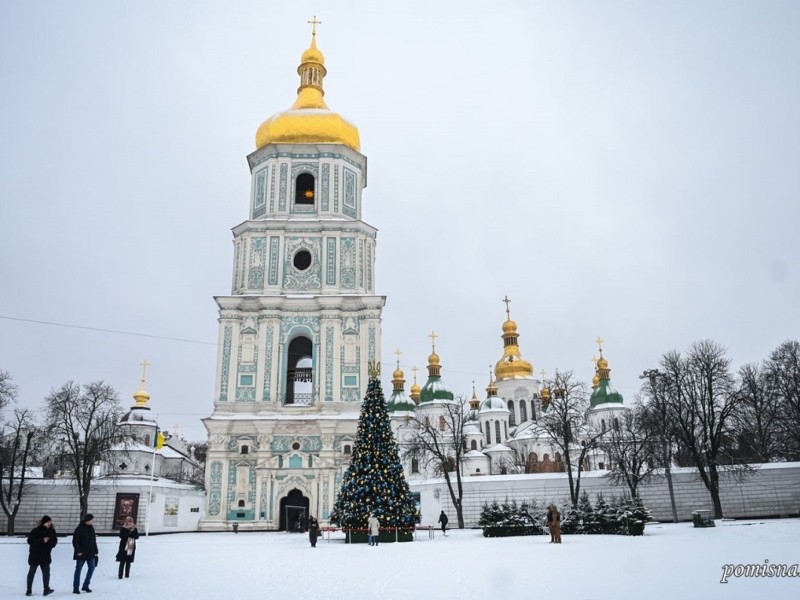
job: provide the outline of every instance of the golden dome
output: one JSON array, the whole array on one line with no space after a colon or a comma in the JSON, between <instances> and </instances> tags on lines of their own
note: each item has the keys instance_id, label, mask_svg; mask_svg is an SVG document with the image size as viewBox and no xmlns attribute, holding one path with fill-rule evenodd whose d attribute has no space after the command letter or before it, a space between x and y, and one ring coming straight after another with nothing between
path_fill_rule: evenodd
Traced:
<instances>
[{"instance_id":1,"label":"golden dome","mask_svg":"<svg viewBox=\"0 0 800 600\"><path fill-rule=\"evenodd\" d=\"M597 362L597 369L603 369L608 367L608 362L605 358L601 357Z\"/></svg>"},{"instance_id":2,"label":"golden dome","mask_svg":"<svg viewBox=\"0 0 800 600\"><path fill-rule=\"evenodd\" d=\"M421 389L419 385L415 382L411 387L410 390L412 395L414 394L418 395Z\"/></svg>"},{"instance_id":3,"label":"golden dome","mask_svg":"<svg viewBox=\"0 0 800 600\"><path fill-rule=\"evenodd\" d=\"M148 392L144 390L144 382L142 382L142 388L133 394L133 398L135 399L136 405L141 406L146 405L149 400L151 396Z\"/></svg>"},{"instance_id":4,"label":"golden dome","mask_svg":"<svg viewBox=\"0 0 800 600\"><path fill-rule=\"evenodd\" d=\"M600 380L600 376L596 373L592 379L592 385L593 389L595 389L599 386Z\"/></svg>"},{"instance_id":5,"label":"golden dome","mask_svg":"<svg viewBox=\"0 0 800 600\"><path fill-rule=\"evenodd\" d=\"M500 360L496 363L495 370L495 378L499 380L533 377L533 366L527 361L522 358L518 343L519 335L517 331L517 323L510 318L510 311L508 307L509 301L507 297L503 300L506 304L507 319L502 326L502 337L504 344L504 353Z\"/></svg>"},{"instance_id":6,"label":"golden dome","mask_svg":"<svg viewBox=\"0 0 800 600\"><path fill-rule=\"evenodd\" d=\"M302 54L301 59L301 64L312 62L314 62L324 66L324 57L322 53L317 49L316 42L315 33L312 33L312 39L311 46Z\"/></svg>"},{"instance_id":7,"label":"golden dome","mask_svg":"<svg viewBox=\"0 0 800 600\"><path fill-rule=\"evenodd\" d=\"M302 55L298 72L301 82L296 100L289 110L277 113L262 123L256 133L256 148L259 149L268 144L295 144L299 143L320 144L341 144L360 152L360 137L357 127L336 113L330 110L323 99L324 93L322 82L327 72L324 66L324 57L316 46L315 34L312 34L311 46Z\"/></svg>"},{"instance_id":8,"label":"golden dome","mask_svg":"<svg viewBox=\"0 0 800 600\"><path fill-rule=\"evenodd\" d=\"M540 394L540 395L542 399L549 399L551 395L549 388L550 387L545 387L541 389Z\"/></svg>"},{"instance_id":9,"label":"golden dome","mask_svg":"<svg viewBox=\"0 0 800 600\"><path fill-rule=\"evenodd\" d=\"M517 326L516 322L508 318L503 324L502 329L504 334L515 333L517 330Z\"/></svg>"},{"instance_id":10,"label":"golden dome","mask_svg":"<svg viewBox=\"0 0 800 600\"><path fill-rule=\"evenodd\" d=\"M439 365L440 363L440 357L434 352L428 357L429 365Z\"/></svg>"},{"instance_id":11,"label":"golden dome","mask_svg":"<svg viewBox=\"0 0 800 600\"><path fill-rule=\"evenodd\" d=\"M397 379L397 380L405 378L404 377L404 372L398 367L393 373L393 379Z\"/></svg>"}]
</instances>

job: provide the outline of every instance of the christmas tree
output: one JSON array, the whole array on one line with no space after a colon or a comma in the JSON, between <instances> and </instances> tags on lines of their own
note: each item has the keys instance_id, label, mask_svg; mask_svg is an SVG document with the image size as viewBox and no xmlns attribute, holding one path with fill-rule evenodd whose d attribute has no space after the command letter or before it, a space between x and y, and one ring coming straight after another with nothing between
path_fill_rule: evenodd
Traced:
<instances>
[{"instance_id":1,"label":"christmas tree","mask_svg":"<svg viewBox=\"0 0 800 600\"><path fill-rule=\"evenodd\" d=\"M417 513L414 499L410 492L399 458L396 441L391 429L388 413L379 378L379 367L372 367L370 371L370 378L366 395L363 402L350 466L344 474L342 486L331 513L330 521L346 529L366 529L369 515L373 513L379 518L381 528L413 528Z\"/></svg>"}]
</instances>

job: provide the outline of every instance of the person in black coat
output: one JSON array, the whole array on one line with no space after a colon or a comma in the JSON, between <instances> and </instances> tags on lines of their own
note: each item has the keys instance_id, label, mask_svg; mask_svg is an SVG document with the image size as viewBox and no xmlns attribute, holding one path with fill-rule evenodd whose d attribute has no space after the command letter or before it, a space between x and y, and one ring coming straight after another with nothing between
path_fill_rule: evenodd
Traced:
<instances>
[{"instance_id":1,"label":"person in black coat","mask_svg":"<svg viewBox=\"0 0 800 600\"><path fill-rule=\"evenodd\" d=\"M438 521L441 525L442 533L444 535L446 535L446 527L448 523L448 518L445 512L442 510L440 515Z\"/></svg>"},{"instance_id":2,"label":"person in black coat","mask_svg":"<svg viewBox=\"0 0 800 600\"><path fill-rule=\"evenodd\" d=\"M38 526L31 530L27 539L29 547L29 555L28 559L29 569L27 576L27 587L26 596L32 596L32 586L37 568L41 568L43 584L43 595L47 596L55 591L49 587L50 575L51 552L57 543L57 535L50 517L45 515L40 521Z\"/></svg>"},{"instance_id":3,"label":"person in black coat","mask_svg":"<svg viewBox=\"0 0 800 600\"><path fill-rule=\"evenodd\" d=\"M319 524L316 518L312 516L310 517L308 525L309 539L312 547L316 547L316 544L319 533Z\"/></svg>"},{"instance_id":4,"label":"person in black coat","mask_svg":"<svg viewBox=\"0 0 800 600\"><path fill-rule=\"evenodd\" d=\"M126 578L130 576L130 571L131 565L134 561L136 549L136 541L139 535L136 524L131 516L127 516L124 524L120 529L118 534L120 539L118 552L115 559L119 562L118 578L123 579L123 571Z\"/></svg>"},{"instance_id":5,"label":"person in black coat","mask_svg":"<svg viewBox=\"0 0 800 600\"><path fill-rule=\"evenodd\" d=\"M92 591L89 587L93 573L97 564L98 554L98 549L96 541L96 533L94 527L94 516L90 513L86 513L78 527L74 530L72 542L74 550L73 559L76 563L73 581L73 593L78 595L81 591L88 592ZM82 586L79 590L81 574L84 564L87 566L87 573Z\"/></svg>"}]
</instances>

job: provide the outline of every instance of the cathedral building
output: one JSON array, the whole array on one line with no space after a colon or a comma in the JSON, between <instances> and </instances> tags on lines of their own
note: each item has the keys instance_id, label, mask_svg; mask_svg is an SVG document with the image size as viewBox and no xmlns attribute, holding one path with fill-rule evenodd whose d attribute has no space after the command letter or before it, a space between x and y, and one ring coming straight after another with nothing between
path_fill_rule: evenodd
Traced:
<instances>
[{"instance_id":1,"label":"cathedral building","mask_svg":"<svg viewBox=\"0 0 800 600\"><path fill-rule=\"evenodd\" d=\"M291 107L270 117L256 130L256 150L247 157L251 175L247 218L233 229L234 258L231 295L215 297L219 308L219 342L213 412L204 422L210 439L205 472L208 504L201 530L222 530L235 521L241 530L256 529L286 530L300 527L310 515L326 522L352 452L363 394L368 381L368 363L380 361L381 315L386 297L375 294L376 229L362 220L362 195L367 182L367 159L361 152L358 128L326 106L323 83L327 70L313 30L309 48L300 56L298 96Z\"/></svg>"},{"instance_id":2,"label":"cathedral building","mask_svg":"<svg viewBox=\"0 0 800 600\"><path fill-rule=\"evenodd\" d=\"M485 400L479 401L474 389L470 401L464 404L442 382L440 358L434 349L428 360L428 379L422 388L412 389L411 400L405 395L403 375L399 365L394 373L392 396L387 404L400 447L409 437L408 419L413 418L434 422L444 414L443 404L459 404L465 416L464 441L467 447L461 466L462 476L560 472L565 469L561 454L552 444L542 424L551 416L548 412L553 396L560 394L560 390L550 390L544 383L544 370L541 380L535 379L533 365L523 357L520 349L517 323L511 319L506 297L506 319L502 326L503 353L490 373ZM586 433L593 435L617 426L624 411L623 398L611 385L609 363L603 356L601 347L596 367L588 409L580 418L587 425ZM421 469L414 460L403 466L411 482L436 476L434 471ZM592 452L583 466L585 470L606 469L608 461L600 448Z\"/></svg>"}]
</instances>

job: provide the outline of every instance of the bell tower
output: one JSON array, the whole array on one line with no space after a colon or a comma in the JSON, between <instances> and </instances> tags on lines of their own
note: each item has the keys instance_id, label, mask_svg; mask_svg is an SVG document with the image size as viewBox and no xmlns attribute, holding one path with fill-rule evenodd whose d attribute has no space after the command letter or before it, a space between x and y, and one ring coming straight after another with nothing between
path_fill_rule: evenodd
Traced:
<instances>
[{"instance_id":1,"label":"bell tower","mask_svg":"<svg viewBox=\"0 0 800 600\"><path fill-rule=\"evenodd\" d=\"M340 462L352 447L361 403L368 380L368 363L380 361L381 314L386 298L375 294L376 229L362 220L362 195L367 183L367 159L361 152L358 128L325 104L323 81L327 74L324 56L317 46L315 17L310 45L300 58L298 96L291 107L268 118L256 131L256 150L247 157L251 178L247 219L233 228L234 259L231 294L214 298L219 308L219 338L213 415L205 420L210 442L207 478L209 520L249 520L255 528L276 528L286 520L276 509L293 488L279 485L293 469L307 469L298 490L310 501L309 512L324 522L333 501ZM250 456L240 457L243 444Z\"/></svg>"}]
</instances>

